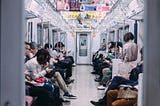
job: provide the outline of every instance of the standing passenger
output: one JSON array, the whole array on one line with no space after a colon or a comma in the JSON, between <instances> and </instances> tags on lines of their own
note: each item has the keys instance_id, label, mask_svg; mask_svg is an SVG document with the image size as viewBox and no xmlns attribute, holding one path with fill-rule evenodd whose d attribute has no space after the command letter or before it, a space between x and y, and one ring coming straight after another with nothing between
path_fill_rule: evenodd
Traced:
<instances>
[{"instance_id":1,"label":"standing passenger","mask_svg":"<svg viewBox=\"0 0 160 106\"><path fill-rule=\"evenodd\" d=\"M124 37L125 44L124 44L122 53L120 54L119 58L125 60L123 61L128 62L135 61L137 59L138 51L137 43L136 45L133 41L134 39L134 35L130 32L129 32L125 34Z\"/></svg>"}]
</instances>

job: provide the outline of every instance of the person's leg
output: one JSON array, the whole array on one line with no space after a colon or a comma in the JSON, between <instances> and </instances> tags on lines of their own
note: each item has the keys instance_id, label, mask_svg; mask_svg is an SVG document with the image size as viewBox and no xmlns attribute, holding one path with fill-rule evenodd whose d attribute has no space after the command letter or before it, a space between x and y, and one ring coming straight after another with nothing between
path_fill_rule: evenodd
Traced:
<instances>
[{"instance_id":1,"label":"person's leg","mask_svg":"<svg viewBox=\"0 0 160 106\"><path fill-rule=\"evenodd\" d=\"M66 73L66 79L69 79L72 75L72 65L70 64L65 68L67 68Z\"/></svg>"},{"instance_id":2,"label":"person's leg","mask_svg":"<svg viewBox=\"0 0 160 106\"><path fill-rule=\"evenodd\" d=\"M112 106L134 106L135 102L136 104L136 99L130 100L123 99L119 99L115 101L112 103Z\"/></svg>"},{"instance_id":3,"label":"person's leg","mask_svg":"<svg viewBox=\"0 0 160 106\"><path fill-rule=\"evenodd\" d=\"M30 96L37 97L37 99L33 102L34 106L47 106L47 105L51 100L52 102L50 95L50 94L45 88L41 87L31 87L29 90L29 92Z\"/></svg>"},{"instance_id":4,"label":"person's leg","mask_svg":"<svg viewBox=\"0 0 160 106\"><path fill-rule=\"evenodd\" d=\"M64 92L68 92L68 90L67 86L64 81L59 72L55 72L54 77L57 82L59 86Z\"/></svg>"},{"instance_id":5,"label":"person's leg","mask_svg":"<svg viewBox=\"0 0 160 106\"><path fill-rule=\"evenodd\" d=\"M109 85L107 90L105 94L107 94L107 93L109 90L113 90L118 89L119 85L122 84L130 84L135 82L130 80L129 80L119 76L115 76L111 82L111 84ZM104 97L98 101L103 101L104 102L105 101L106 102L107 97L108 96L104 95Z\"/></svg>"},{"instance_id":6,"label":"person's leg","mask_svg":"<svg viewBox=\"0 0 160 106\"><path fill-rule=\"evenodd\" d=\"M128 85L130 85L134 83L136 81L132 81L128 79L118 76L115 76L111 82L111 83L108 88L107 91L111 90L118 89L119 85L123 84Z\"/></svg>"},{"instance_id":7,"label":"person's leg","mask_svg":"<svg viewBox=\"0 0 160 106\"><path fill-rule=\"evenodd\" d=\"M112 102L113 102L117 99L118 91L119 90L112 90L108 91L106 95L107 95L107 101L106 99L107 103L107 106L112 106Z\"/></svg>"},{"instance_id":8,"label":"person's leg","mask_svg":"<svg viewBox=\"0 0 160 106\"><path fill-rule=\"evenodd\" d=\"M102 82L102 84L106 84L111 78L111 74L112 74L111 70L108 68L104 68L102 71L103 75Z\"/></svg>"},{"instance_id":9,"label":"person's leg","mask_svg":"<svg viewBox=\"0 0 160 106\"><path fill-rule=\"evenodd\" d=\"M69 91L66 84L61 76L59 72L55 72L54 78L55 78L58 83L59 87L64 91L64 95L63 96L69 99L72 98L72 99L76 99L77 97L69 93Z\"/></svg>"}]
</instances>

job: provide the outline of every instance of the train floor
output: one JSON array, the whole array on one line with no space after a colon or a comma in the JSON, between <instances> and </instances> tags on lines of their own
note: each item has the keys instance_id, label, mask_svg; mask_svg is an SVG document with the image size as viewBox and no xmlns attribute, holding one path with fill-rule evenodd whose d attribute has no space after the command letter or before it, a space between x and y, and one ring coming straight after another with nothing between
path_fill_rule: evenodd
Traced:
<instances>
[{"instance_id":1,"label":"train floor","mask_svg":"<svg viewBox=\"0 0 160 106\"><path fill-rule=\"evenodd\" d=\"M99 83L94 81L95 78L99 76L97 76L90 73L93 71L93 67L89 65L75 65L77 66L73 67L73 73L72 78L75 79L74 83L73 83L69 85L68 86L71 93L77 96L77 99L67 99L71 101L72 102L67 103L63 103L64 106L93 106L90 102L91 100L95 100L96 102L99 98L103 97L105 91L103 90L97 90L97 88L99 85Z\"/></svg>"}]
</instances>

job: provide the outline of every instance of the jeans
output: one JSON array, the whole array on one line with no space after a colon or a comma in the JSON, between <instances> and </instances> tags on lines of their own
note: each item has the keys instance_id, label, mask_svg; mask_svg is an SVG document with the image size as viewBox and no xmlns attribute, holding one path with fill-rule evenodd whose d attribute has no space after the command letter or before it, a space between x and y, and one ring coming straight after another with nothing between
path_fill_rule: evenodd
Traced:
<instances>
[{"instance_id":1,"label":"jeans","mask_svg":"<svg viewBox=\"0 0 160 106\"><path fill-rule=\"evenodd\" d=\"M133 81L119 76L115 76L111 82L111 84L109 86L107 91L111 90L118 89L119 85L121 85L121 84L134 86L138 84L138 81Z\"/></svg>"}]
</instances>

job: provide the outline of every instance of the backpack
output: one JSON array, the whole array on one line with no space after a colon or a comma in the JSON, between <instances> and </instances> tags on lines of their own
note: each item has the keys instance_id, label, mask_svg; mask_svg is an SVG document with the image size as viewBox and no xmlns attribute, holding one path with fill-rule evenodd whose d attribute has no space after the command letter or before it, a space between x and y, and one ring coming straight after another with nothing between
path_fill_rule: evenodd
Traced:
<instances>
[{"instance_id":1,"label":"backpack","mask_svg":"<svg viewBox=\"0 0 160 106\"><path fill-rule=\"evenodd\" d=\"M129 79L133 81L137 81L138 80L138 76L140 72L141 74L143 70L143 65L141 64L139 65L136 66L138 67L133 68L130 73Z\"/></svg>"}]
</instances>

